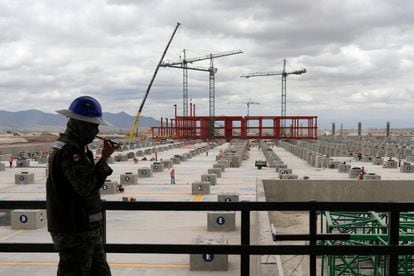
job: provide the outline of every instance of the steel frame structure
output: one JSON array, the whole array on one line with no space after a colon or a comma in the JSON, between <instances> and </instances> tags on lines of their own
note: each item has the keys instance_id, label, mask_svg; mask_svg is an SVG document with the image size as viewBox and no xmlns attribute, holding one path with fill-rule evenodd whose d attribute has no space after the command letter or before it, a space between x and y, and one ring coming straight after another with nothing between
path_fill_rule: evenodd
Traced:
<instances>
[{"instance_id":1,"label":"steel frame structure","mask_svg":"<svg viewBox=\"0 0 414 276\"><path fill-rule=\"evenodd\" d=\"M295 140L304 139L317 139L317 116L265 116L217 116L213 117L207 116L180 117L178 116L174 119L165 119L161 118L161 126L157 127L152 127L152 138L159 138L190 139L201 139L205 140L212 139L223 139L227 140L238 139L291 139Z\"/></svg>"},{"instance_id":2,"label":"steel frame structure","mask_svg":"<svg viewBox=\"0 0 414 276\"><path fill-rule=\"evenodd\" d=\"M350 239L345 241L324 241L325 245L377 246L386 245L389 241L388 225L390 218L388 213L366 212L331 212L327 211L322 214L321 222L321 230L329 234L338 233L350 234ZM327 272L329 276L344 275L353 275L357 276L364 275L388 275L389 260L383 255L326 255L322 257L322 276ZM399 239L398 244L402 246L414 245L414 213L401 213L399 223ZM414 255L406 255L398 257L398 275L414 275Z\"/></svg>"}]
</instances>

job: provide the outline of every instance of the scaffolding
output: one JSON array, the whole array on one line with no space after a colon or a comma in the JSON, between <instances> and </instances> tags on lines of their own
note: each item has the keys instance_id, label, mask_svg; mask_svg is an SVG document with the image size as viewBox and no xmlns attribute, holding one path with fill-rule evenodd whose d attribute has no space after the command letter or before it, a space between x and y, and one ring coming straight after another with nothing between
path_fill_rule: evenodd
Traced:
<instances>
[{"instance_id":1,"label":"scaffolding","mask_svg":"<svg viewBox=\"0 0 414 276\"><path fill-rule=\"evenodd\" d=\"M205 140L212 139L223 139L227 140L238 139L291 139L295 140L304 139L317 139L317 116L275 116L218 116L214 117L206 116L201 116L181 117L177 116L173 119L161 118L161 126L157 127L152 127L152 137L157 138L168 137L176 139L201 139Z\"/></svg>"},{"instance_id":2,"label":"scaffolding","mask_svg":"<svg viewBox=\"0 0 414 276\"><path fill-rule=\"evenodd\" d=\"M349 245L353 246L364 245L387 245L389 237L387 227L389 220L389 213L365 212L331 212L327 211L322 213L321 220L321 231L328 233L345 233L350 234L350 239L345 241L325 241L324 245ZM366 256L362 255L326 255L322 257L321 267L322 275L325 273L330 276L343 275L368 276L377 275L387 275L388 264L388 260L385 256L377 255L370 255ZM414 213L400 213L399 242L400 245L414 245ZM413 259L414 255L399 256L398 265L398 275L414 275L414 263Z\"/></svg>"}]
</instances>

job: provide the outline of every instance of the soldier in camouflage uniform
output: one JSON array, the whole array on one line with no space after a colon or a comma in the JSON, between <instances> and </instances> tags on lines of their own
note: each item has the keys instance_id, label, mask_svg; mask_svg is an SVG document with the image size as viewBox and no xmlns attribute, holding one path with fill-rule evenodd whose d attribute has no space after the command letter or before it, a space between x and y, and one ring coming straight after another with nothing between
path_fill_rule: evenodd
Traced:
<instances>
[{"instance_id":1,"label":"soldier in camouflage uniform","mask_svg":"<svg viewBox=\"0 0 414 276\"><path fill-rule=\"evenodd\" d=\"M66 130L59 137L52 147L49 159L49 173L46 186L48 229L60 258L57 275L97 275L102 276L111 275L110 269L106 259L106 254L103 247L102 222L102 208L99 190L107 177L112 173L112 169L107 165L106 160L114 151L115 145L108 140L104 140L104 146L102 152L102 158L95 164L93 156L87 145L92 142L99 131L99 124L111 125L102 119L102 111L99 103L93 97L83 96L74 100L68 110L59 110L58 113L69 117Z\"/></svg>"}]
</instances>

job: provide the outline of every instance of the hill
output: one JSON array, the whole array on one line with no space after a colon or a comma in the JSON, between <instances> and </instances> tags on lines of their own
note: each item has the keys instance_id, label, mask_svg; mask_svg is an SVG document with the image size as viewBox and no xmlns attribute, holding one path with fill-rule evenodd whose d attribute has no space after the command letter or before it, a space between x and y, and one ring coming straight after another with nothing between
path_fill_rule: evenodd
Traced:
<instances>
[{"instance_id":1,"label":"hill","mask_svg":"<svg viewBox=\"0 0 414 276\"><path fill-rule=\"evenodd\" d=\"M67 119L63 116L58 114L47 113L37 110L30 110L14 112L0 110L0 130L38 131L57 131L65 128ZM103 127L103 129L124 130L122 131L129 130L135 117L123 112L118 113L104 113L103 117L115 126L113 128ZM140 116L139 128L148 128L154 126L159 126L160 122L151 117Z\"/></svg>"}]
</instances>

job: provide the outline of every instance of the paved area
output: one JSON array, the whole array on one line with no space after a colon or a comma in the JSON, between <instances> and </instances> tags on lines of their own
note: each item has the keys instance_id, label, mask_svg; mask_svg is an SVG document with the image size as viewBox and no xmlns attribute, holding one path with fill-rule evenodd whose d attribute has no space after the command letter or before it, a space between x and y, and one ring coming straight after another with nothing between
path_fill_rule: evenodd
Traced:
<instances>
[{"instance_id":1,"label":"paved area","mask_svg":"<svg viewBox=\"0 0 414 276\"><path fill-rule=\"evenodd\" d=\"M170 185L170 172L167 168L163 172L155 173L151 178L138 178L138 185L128 185L123 193L102 196L103 199L110 201L120 201L124 196L135 197L137 201L217 201L217 195L221 193L238 193L241 200L256 201L256 183L262 179L277 178L277 174L274 169L265 167L260 170L254 167L254 161L260 159L264 160L264 154L256 147L252 147L249 152L249 159L244 161L240 168L227 168L221 178L217 178L217 185L211 187L211 195L197 196L191 194L191 182L200 181L201 174L206 174L208 169L212 168L220 151L228 148L230 144L226 143L209 151L208 154L202 153L186 161L174 166L176 174L176 185ZM196 237L219 239L224 236L230 244L238 244L240 240L240 215L236 214L236 230L228 232L207 232L207 212L107 211L107 243L174 243L191 244ZM107 254L113 275L240 275L239 256L229 256L228 272L203 272L189 271L189 255L131 254ZM29 168L8 168L4 161L7 170L0 172L0 200L45 200L46 165L33 162ZM2 253L0 257L0 275L55 275L58 258L57 254L43 254ZM305 162L282 148L274 147L273 149L290 168L300 177L308 176L312 179L349 179L347 174L340 173L335 169L321 169L311 167ZM0 227L0 242L52 242L45 228L34 230L13 230L8 225ZM387 169L368 163L352 161L353 166L365 166L366 170L380 175L384 179L413 179L413 174L400 173L398 169ZM111 165L115 171L108 179L120 182L120 175L126 172L135 172L142 167L150 167L153 161L140 161L136 165L131 159L127 161L117 162ZM200 143L157 153L159 159L167 160L177 154L182 154L205 144ZM35 174L35 184L20 185L14 184L14 174L26 171Z\"/></svg>"}]
</instances>

